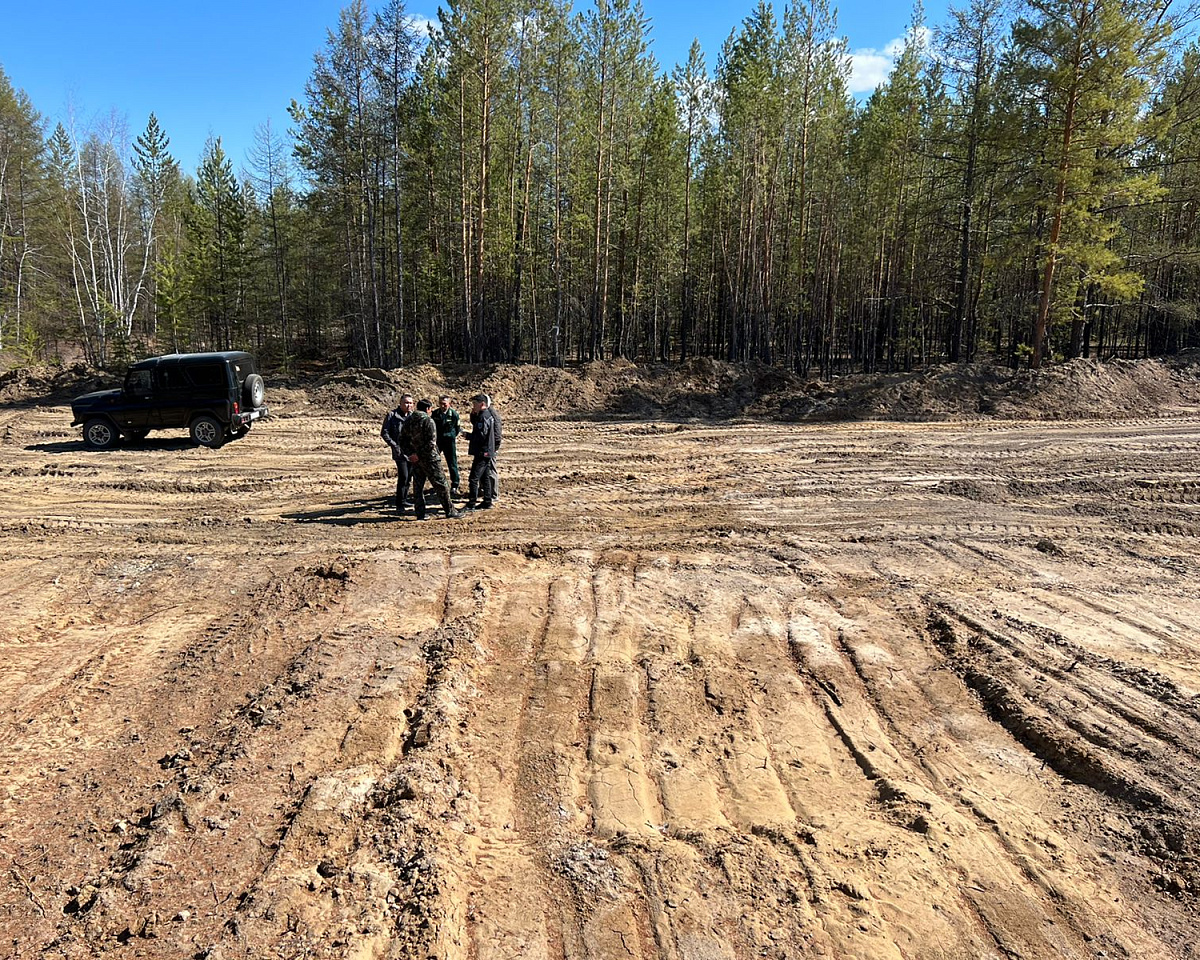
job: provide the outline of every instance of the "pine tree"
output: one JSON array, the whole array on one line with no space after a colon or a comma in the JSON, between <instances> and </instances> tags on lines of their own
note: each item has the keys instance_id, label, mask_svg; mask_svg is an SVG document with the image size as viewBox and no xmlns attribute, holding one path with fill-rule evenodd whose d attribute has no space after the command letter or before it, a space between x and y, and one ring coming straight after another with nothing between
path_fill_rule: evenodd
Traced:
<instances>
[{"instance_id":1,"label":"pine tree","mask_svg":"<svg viewBox=\"0 0 1200 960\"><path fill-rule=\"evenodd\" d=\"M387 196L381 198L383 205L391 204L391 215L380 219L392 225L392 235L388 239L385 225L382 241L385 248L390 244L390 254L385 250L381 256L385 278L391 265L391 295L386 298L393 315L389 327L395 337L383 346L387 359L401 366L405 361L406 343L415 339L415 328L406 320L405 301L405 275L407 268L405 253L406 142L411 119L411 87L416 47L419 42L401 0L391 0L376 16L370 34L369 52L379 101L378 111L388 154L382 179L391 181Z\"/></svg>"},{"instance_id":2,"label":"pine tree","mask_svg":"<svg viewBox=\"0 0 1200 960\"><path fill-rule=\"evenodd\" d=\"M291 365L294 333L292 327L290 265L291 237L295 203L285 141L271 127L269 122L256 129L255 142L250 154L250 183L257 197L262 197L261 242L270 265L270 302L280 345L280 362L285 369Z\"/></svg>"},{"instance_id":3,"label":"pine tree","mask_svg":"<svg viewBox=\"0 0 1200 960\"><path fill-rule=\"evenodd\" d=\"M968 7L949 9L950 23L937 33L942 60L947 66L955 93L945 155L949 162L960 167L960 178L958 230L959 241L953 314L947 332L946 354L952 363L970 357L975 347L977 295L973 289L976 274L975 267L982 254L979 243L977 210L981 200L982 185L987 181L987 168L996 156L993 114L995 107L995 86L999 60L1003 10L1002 0L970 0Z\"/></svg>"},{"instance_id":4,"label":"pine tree","mask_svg":"<svg viewBox=\"0 0 1200 960\"><path fill-rule=\"evenodd\" d=\"M42 119L23 90L16 90L0 68L0 350L18 343L31 345L37 342L40 334L24 309L35 289L34 279L38 244L34 199L43 188L44 175L42 133Z\"/></svg>"},{"instance_id":5,"label":"pine tree","mask_svg":"<svg viewBox=\"0 0 1200 960\"><path fill-rule=\"evenodd\" d=\"M229 349L242 342L245 281L247 275L246 242L247 212L242 188L233 173L232 165L218 138L208 142L197 171L191 215L188 224L190 244L188 268L189 305L206 327L206 342L210 349Z\"/></svg>"},{"instance_id":6,"label":"pine tree","mask_svg":"<svg viewBox=\"0 0 1200 960\"><path fill-rule=\"evenodd\" d=\"M153 338L157 332L157 298L154 292L154 267L159 258L160 218L172 186L180 180L178 167L169 151L169 139L161 129L154 113L150 113L146 130L135 140L133 167L137 176L136 198L145 235L142 251L142 262L139 272L139 295L142 288L148 288L150 315L148 334Z\"/></svg>"},{"instance_id":7,"label":"pine tree","mask_svg":"<svg viewBox=\"0 0 1200 960\"><path fill-rule=\"evenodd\" d=\"M679 346L681 359L686 360L692 350L697 308L695 282L693 275L692 254L693 225L692 218L692 198L696 167L699 160L699 144L708 124L708 117L711 110L711 99L704 55L698 40L694 39L690 47L687 62L674 68L672 76L676 91L682 105L683 139L684 212L683 216Z\"/></svg>"},{"instance_id":8,"label":"pine tree","mask_svg":"<svg viewBox=\"0 0 1200 960\"><path fill-rule=\"evenodd\" d=\"M1041 285L1031 338L1031 366L1040 366L1047 352L1047 341L1055 316L1071 318L1070 352L1077 353L1084 318L1077 302L1090 286L1121 300L1138 295L1143 280L1125 267L1123 259L1112 243L1121 227L1111 208L1153 195L1155 178L1131 173L1131 155L1154 121L1141 113L1154 72L1162 61L1171 27L1164 0L1137 2L1106 0L1030 0L1031 17L1019 19L1014 28L1016 78L1028 92L1029 142L1036 147L1036 201L1045 212L1048 230L1041 241Z\"/></svg>"}]
</instances>

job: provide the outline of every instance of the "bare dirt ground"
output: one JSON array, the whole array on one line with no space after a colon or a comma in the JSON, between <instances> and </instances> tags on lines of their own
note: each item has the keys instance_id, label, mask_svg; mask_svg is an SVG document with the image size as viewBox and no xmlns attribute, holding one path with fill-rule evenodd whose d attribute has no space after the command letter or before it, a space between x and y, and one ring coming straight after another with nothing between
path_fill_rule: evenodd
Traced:
<instances>
[{"instance_id":1,"label":"bare dirt ground","mask_svg":"<svg viewBox=\"0 0 1200 960\"><path fill-rule=\"evenodd\" d=\"M0 434L0 957L745 959L754 958L1179 958L1200 956L1200 411L1188 371L1134 370L1090 396L1092 420L994 420L1016 408L1011 385L956 392L930 378L844 390L757 383L711 401L730 371L694 366L695 384L636 382L628 369L574 381L525 369L487 372L506 422L500 508L462 521L394 519L387 499L394 483L375 417L393 401L399 374L368 371L270 388L275 416L223 450L192 449L181 432L106 452L86 452L50 379L9 377ZM868 413L879 405L941 422L784 422L791 415ZM1081 390L1057 382L1061 413L1075 415ZM448 381L429 367L410 376L431 393ZM1112 373L1084 366L1071 376L1093 382Z\"/></svg>"}]
</instances>

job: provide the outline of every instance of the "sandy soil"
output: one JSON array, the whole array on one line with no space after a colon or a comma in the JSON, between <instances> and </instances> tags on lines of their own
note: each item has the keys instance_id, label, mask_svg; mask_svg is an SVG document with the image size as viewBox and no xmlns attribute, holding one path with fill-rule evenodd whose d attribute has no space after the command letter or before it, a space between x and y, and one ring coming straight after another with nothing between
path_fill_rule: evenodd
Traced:
<instances>
[{"instance_id":1,"label":"sandy soil","mask_svg":"<svg viewBox=\"0 0 1200 960\"><path fill-rule=\"evenodd\" d=\"M394 519L386 499L393 484L375 418L335 405L345 379L311 390L277 387L274 417L223 450L192 449L180 432L102 453L84 450L63 406L9 403L0 418L0 957L626 959L1200 957L1195 918L1200 896L1200 409L1127 420L797 424L770 420L563 419L515 402L507 419L500 508L462 521Z\"/></svg>"}]
</instances>

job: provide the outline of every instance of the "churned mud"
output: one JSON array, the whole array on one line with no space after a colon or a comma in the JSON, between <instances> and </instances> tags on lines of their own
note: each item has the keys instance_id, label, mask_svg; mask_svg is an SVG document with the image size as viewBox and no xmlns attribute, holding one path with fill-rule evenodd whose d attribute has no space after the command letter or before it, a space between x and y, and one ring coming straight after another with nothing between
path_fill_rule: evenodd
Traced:
<instances>
[{"instance_id":1,"label":"churned mud","mask_svg":"<svg viewBox=\"0 0 1200 960\"><path fill-rule=\"evenodd\" d=\"M57 398L0 406L0 956L35 957L749 960L753 958L1184 958L1200 954L1200 411L1166 392L1153 418L796 423L737 410L728 419L586 416L496 389L506 428L498 509L459 521L395 519L388 497L394 483L375 414L391 401L389 372L368 403L339 403L364 377L273 390L274 417L220 451L190 447L181 430L107 452L86 452Z\"/></svg>"}]
</instances>

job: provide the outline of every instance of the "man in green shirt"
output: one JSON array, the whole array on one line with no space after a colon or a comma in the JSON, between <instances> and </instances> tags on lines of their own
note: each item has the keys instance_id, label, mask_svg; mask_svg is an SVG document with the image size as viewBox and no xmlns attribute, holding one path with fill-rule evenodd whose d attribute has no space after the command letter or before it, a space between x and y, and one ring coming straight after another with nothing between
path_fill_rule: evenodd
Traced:
<instances>
[{"instance_id":1,"label":"man in green shirt","mask_svg":"<svg viewBox=\"0 0 1200 960\"><path fill-rule=\"evenodd\" d=\"M450 483L453 494L460 494L460 475L457 461L456 440L461 431L459 414L451 405L451 398L447 395L442 395L439 399L439 407L431 413L437 428L437 448L444 455L450 476Z\"/></svg>"}]
</instances>

